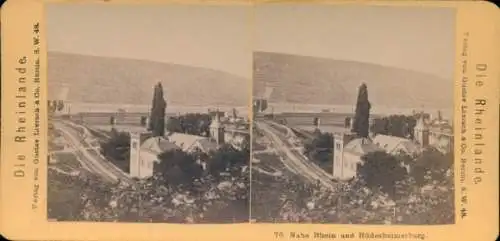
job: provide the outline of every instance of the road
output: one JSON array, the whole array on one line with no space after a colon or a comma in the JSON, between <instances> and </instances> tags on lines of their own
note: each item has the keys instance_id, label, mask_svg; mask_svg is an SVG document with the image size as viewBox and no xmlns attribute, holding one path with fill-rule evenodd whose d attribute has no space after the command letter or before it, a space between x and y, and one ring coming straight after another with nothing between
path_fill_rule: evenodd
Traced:
<instances>
[{"instance_id":1,"label":"road","mask_svg":"<svg viewBox=\"0 0 500 241\"><path fill-rule=\"evenodd\" d=\"M63 136L74 149L73 153L87 166L90 171L100 176L106 181L115 182L119 180L129 185L134 183L130 176L108 161L101 155L97 147L89 143L92 141L92 136L88 130L84 127L70 122L65 122L60 121L54 122L54 126L62 132Z\"/></svg>"},{"instance_id":2,"label":"road","mask_svg":"<svg viewBox=\"0 0 500 241\"><path fill-rule=\"evenodd\" d=\"M274 150L269 148L269 149L254 151L252 151L252 154L274 154L277 152ZM298 147L294 147L296 148L292 148L290 149L297 150L302 150L302 148Z\"/></svg>"},{"instance_id":3,"label":"road","mask_svg":"<svg viewBox=\"0 0 500 241\"><path fill-rule=\"evenodd\" d=\"M296 144L298 139L290 128L279 124L267 121L260 121L255 123L256 127L262 130L264 135L269 138L282 157L281 159L285 165L293 169L295 173L299 173L301 175L307 180L313 183L320 182L324 187L331 188L335 188L335 183L331 180L331 176L319 167L306 158L297 147L298 144Z\"/></svg>"}]
</instances>

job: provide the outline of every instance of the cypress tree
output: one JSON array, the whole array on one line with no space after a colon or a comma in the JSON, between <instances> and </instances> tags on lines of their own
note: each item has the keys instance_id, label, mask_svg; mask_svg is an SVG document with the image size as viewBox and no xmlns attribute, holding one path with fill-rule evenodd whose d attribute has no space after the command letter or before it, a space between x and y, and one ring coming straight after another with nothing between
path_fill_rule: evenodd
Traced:
<instances>
[{"instance_id":1,"label":"cypress tree","mask_svg":"<svg viewBox=\"0 0 500 241\"><path fill-rule=\"evenodd\" d=\"M150 121L148 130L152 131L154 136L163 136L165 131L165 116L166 102L164 98L162 83L158 82L154 89L154 92L151 111Z\"/></svg>"},{"instance_id":2,"label":"cypress tree","mask_svg":"<svg viewBox=\"0 0 500 241\"><path fill-rule=\"evenodd\" d=\"M368 92L367 87L364 82L359 88L357 100L354 120L352 128L352 131L357 134L358 137L368 137L369 133L369 120L371 105L368 99Z\"/></svg>"},{"instance_id":3,"label":"cypress tree","mask_svg":"<svg viewBox=\"0 0 500 241\"><path fill-rule=\"evenodd\" d=\"M53 100L52 103L53 112L56 112L57 110L57 100Z\"/></svg>"},{"instance_id":4,"label":"cypress tree","mask_svg":"<svg viewBox=\"0 0 500 241\"><path fill-rule=\"evenodd\" d=\"M153 113L154 108L151 108L148 118L149 118L149 123L147 123L148 127L147 125L147 130L150 131L152 131L154 128L154 113L153 115L154 111Z\"/></svg>"},{"instance_id":5,"label":"cypress tree","mask_svg":"<svg viewBox=\"0 0 500 241\"><path fill-rule=\"evenodd\" d=\"M154 86L154 91L153 95L151 108L149 116L150 119L149 122L148 130L151 131L155 130L154 129L154 125L155 119L154 121L155 115L156 104L157 96L157 85Z\"/></svg>"}]
</instances>

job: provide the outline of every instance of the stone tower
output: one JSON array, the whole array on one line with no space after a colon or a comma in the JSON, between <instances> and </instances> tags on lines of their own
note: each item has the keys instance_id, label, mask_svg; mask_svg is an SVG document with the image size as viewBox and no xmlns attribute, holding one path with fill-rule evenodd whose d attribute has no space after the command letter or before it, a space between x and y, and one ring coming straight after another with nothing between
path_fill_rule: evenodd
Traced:
<instances>
[{"instance_id":1,"label":"stone tower","mask_svg":"<svg viewBox=\"0 0 500 241\"><path fill-rule=\"evenodd\" d=\"M215 140L218 145L220 145L224 143L224 127L220 121L219 112L218 110L215 114L215 116L212 120L211 124L210 125L210 136Z\"/></svg>"},{"instance_id":2,"label":"stone tower","mask_svg":"<svg viewBox=\"0 0 500 241\"><path fill-rule=\"evenodd\" d=\"M333 143L334 147L333 154L333 177L336 179L343 179L344 175L343 171L344 165L344 146L348 143L355 138L355 133L346 132L344 133L334 133L333 138L334 138Z\"/></svg>"},{"instance_id":3,"label":"stone tower","mask_svg":"<svg viewBox=\"0 0 500 241\"><path fill-rule=\"evenodd\" d=\"M417 121L417 122L414 128L414 137L415 141L421 145L423 147L425 147L429 145L429 129L425 122L424 114L422 113Z\"/></svg>"},{"instance_id":4,"label":"stone tower","mask_svg":"<svg viewBox=\"0 0 500 241\"><path fill-rule=\"evenodd\" d=\"M152 133L148 132L140 133L134 132L136 133L132 132L130 134L130 162L129 171L131 176L140 176L140 147L143 142L149 138L152 137Z\"/></svg>"},{"instance_id":5,"label":"stone tower","mask_svg":"<svg viewBox=\"0 0 500 241\"><path fill-rule=\"evenodd\" d=\"M149 114L147 117L146 115L145 123L145 127L148 129L150 125L151 121L151 117Z\"/></svg>"}]
</instances>

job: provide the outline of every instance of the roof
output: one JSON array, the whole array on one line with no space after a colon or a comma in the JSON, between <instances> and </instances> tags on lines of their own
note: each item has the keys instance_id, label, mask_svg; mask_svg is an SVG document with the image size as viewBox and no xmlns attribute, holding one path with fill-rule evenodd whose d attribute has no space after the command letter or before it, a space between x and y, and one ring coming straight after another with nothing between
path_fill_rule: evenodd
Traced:
<instances>
[{"instance_id":1,"label":"roof","mask_svg":"<svg viewBox=\"0 0 500 241\"><path fill-rule=\"evenodd\" d=\"M383 150L375 145L370 139L366 138L356 138L347 143L344 148L344 151L359 155L363 155L372 152L379 151L383 151Z\"/></svg>"},{"instance_id":2,"label":"roof","mask_svg":"<svg viewBox=\"0 0 500 241\"><path fill-rule=\"evenodd\" d=\"M378 134L373 139L373 143L380 147L381 148L383 148L386 152L391 153L399 146L401 146L406 150L411 153L416 152L419 150L419 146L414 143L410 140L404 138L393 136Z\"/></svg>"},{"instance_id":3,"label":"roof","mask_svg":"<svg viewBox=\"0 0 500 241\"><path fill-rule=\"evenodd\" d=\"M198 141L198 142L202 149L202 151L208 151L217 149L218 147L217 143L209 139L202 139Z\"/></svg>"},{"instance_id":4,"label":"roof","mask_svg":"<svg viewBox=\"0 0 500 241\"><path fill-rule=\"evenodd\" d=\"M421 151L423 149L420 146L413 142L410 141L406 141L408 142L404 142L400 144L403 145L406 150L410 153L416 153Z\"/></svg>"},{"instance_id":5,"label":"roof","mask_svg":"<svg viewBox=\"0 0 500 241\"><path fill-rule=\"evenodd\" d=\"M177 149L179 149L179 146L178 146L173 143L162 137L152 137L144 141L140 148L143 150L149 151L155 153L159 153L157 154L167 151Z\"/></svg>"},{"instance_id":6,"label":"roof","mask_svg":"<svg viewBox=\"0 0 500 241\"><path fill-rule=\"evenodd\" d=\"M173 143L178 146L182 148L183 152L187 150L197 142L203 140L208 140L208 138L200 136L174 132L174 133L169 134L167 138ZM202 143L204 142L199 142Z\"/></svg>"}]
</instances>

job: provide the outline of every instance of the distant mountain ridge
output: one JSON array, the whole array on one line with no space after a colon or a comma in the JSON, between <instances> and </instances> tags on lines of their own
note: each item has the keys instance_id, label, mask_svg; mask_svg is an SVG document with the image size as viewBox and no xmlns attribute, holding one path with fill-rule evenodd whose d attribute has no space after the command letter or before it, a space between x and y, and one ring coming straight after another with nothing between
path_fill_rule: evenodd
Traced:
<instances>
[{"instance_id":1,"label":"distant mountain ridge","mask_svg":"<svg viewBox=\"0 0 500 241\"><path fill-rule=\"evenodd\" d=\"M453 108L453 94L454 88L453 79L445 79L425 73L372 64L351 61L335 60L322 58L267 52L254 52L254 95L261 95L265 90L265 86L273 86L274 90L270 97L270 102L330 105L355 105L359 85L363 82L368 85L369 99L373 105L401 108Z\"/></svg>"},{"instance_id":2,"label":"distant mountain ridge","mask_svg":"<svg viewBox=\"0 0 500 241\"><path fill-rule=\"evenodd\" d=\"M106 57L90 56L57 52L48 52L48 76L49 98L55 98L63 91L63 84L68 86L67 100L75 102L102 103L111 104L115 103L124 104L151 104L154 85L161 80L165 93L166 99L168 104L183 106L200 105L214 105L245 106L249 104L250 93L250 83L247 79L224 72L210 69L150 61Z\"/></svg>"}]
</instances>

